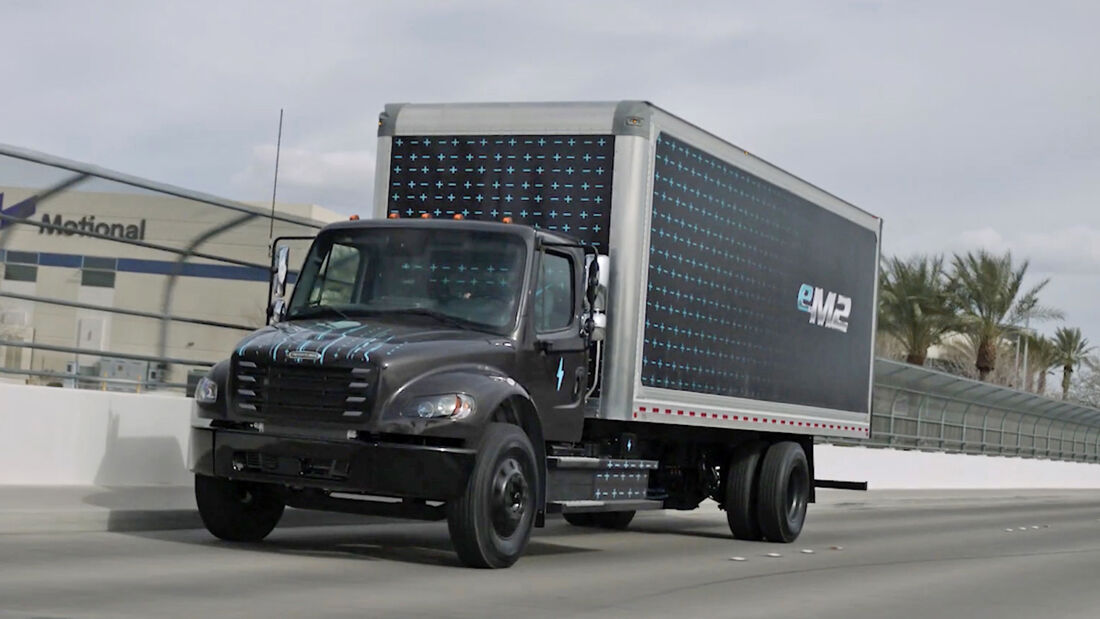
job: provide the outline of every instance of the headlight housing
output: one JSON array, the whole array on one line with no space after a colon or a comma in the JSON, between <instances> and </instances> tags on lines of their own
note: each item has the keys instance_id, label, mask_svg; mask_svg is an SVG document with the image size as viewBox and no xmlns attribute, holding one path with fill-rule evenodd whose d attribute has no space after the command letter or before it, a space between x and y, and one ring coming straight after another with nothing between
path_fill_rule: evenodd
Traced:
<instances>
[{"instance_id":1,"label":"headlight housing","mask_svg":"<svg viewBox=\"0 0 1100 619\"><path fill-rule=\"evenodd\" d=\"M216 403L218 396L218 386L215 381L204 375L199 381L195 389L194 398L196 402L203 404L212 404Z\"/></svg>"},{"instance_id":2,"label":"headlight housing","mask_svg":"<svg viewBox=\"0 0 1100 619\"><path fill-rule=\"evenodd\" d=\"M465 394L453 393L417 398L413 400L402 409L402 417L425 419L461 419L474 413L476 409L476 403L473 397Z\"/></svg>"}]
</instances>

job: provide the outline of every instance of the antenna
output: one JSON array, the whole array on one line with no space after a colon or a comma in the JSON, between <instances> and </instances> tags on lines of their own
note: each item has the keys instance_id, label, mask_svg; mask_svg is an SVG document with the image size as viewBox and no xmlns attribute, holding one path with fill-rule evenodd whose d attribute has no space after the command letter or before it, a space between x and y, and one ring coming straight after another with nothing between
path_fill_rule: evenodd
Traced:
<instances>
[{"instance_id":1,"label":"antenna","mask_svg":"<svg viewBox=\"0 0 1100 619\"><path fill-rule=\"evenodd\" d=\"M277 140L276 157L274 175L270 222L269 229L269 243L273 238L273 231L277 190L279 164L281 148L281 137L283 122L283 108L280 109L279 118Z\"/></svg>"}]
</instances>

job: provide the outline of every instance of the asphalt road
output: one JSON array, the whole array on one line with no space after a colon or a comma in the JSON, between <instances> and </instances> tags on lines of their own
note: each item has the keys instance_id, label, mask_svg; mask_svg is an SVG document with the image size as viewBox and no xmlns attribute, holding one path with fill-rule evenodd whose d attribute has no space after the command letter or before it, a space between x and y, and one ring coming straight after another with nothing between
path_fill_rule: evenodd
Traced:
<instances>
[{"instance_id":1,"label":"asphalt road","mask_svg":"<svg viewBox=\"0 0 1100 619\"><path fill-rule=\"evenodd\" d=\"M0 617L471 617L681 617L763 617L868 618L899 617L1094 618L1100 615L1100 491L1049 491L831 493L811 510L804 534L793 546L730 540L723 515L712 508L687 513L659 512L639 516L627 533L577 529L557 519L535 535L526 557L510 570L482 571L458 567L442 524L391 522L370 525L277 529L263 545L231 545L215 541L202 530L129 533L0 535Z\"/></svg>"}]
</instances>

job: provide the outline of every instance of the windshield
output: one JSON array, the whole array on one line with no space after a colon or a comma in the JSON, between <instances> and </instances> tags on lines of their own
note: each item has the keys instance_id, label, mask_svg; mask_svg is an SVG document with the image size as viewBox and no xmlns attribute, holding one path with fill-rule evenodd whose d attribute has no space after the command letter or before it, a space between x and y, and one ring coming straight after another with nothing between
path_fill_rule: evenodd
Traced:
<instances>
[{"instance_id":1,"label":"windshield","mask_svg":"<svg viewBox=\"0 0 1100 619\"><path fill-rule=\"evenodd\" d=\"M318 238L305 262L288 311L288 318L305 318L328 314L346 318L358 315L420 316L455 326L486 329L499 332L506 330L513 324L523 279L526 252L523 240L514 234L453 229L410 229L381 227L365 229L332 231Z\"/></svg>"}]
</instances>

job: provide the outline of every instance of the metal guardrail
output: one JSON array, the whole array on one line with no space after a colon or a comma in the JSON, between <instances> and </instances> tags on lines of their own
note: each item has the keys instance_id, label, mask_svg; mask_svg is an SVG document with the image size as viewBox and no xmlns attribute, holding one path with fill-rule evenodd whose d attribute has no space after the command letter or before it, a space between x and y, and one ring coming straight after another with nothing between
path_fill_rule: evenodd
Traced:
<instances>
[{"instance_id":1,"label":"metal guardrail","mask_svg":"<svg viewBox=\"0 0 1100 619\"><path fill-rule=\"evenodd\" d=\"M1082 462L1100 463L1100 410L889 360L876 359L871 438L858 441L830 440L833 444L842 444L939 452L994 455Z\"/></svg>"},{"instance_id":2,"label":"metal guardrail","mask_svg":"<svg viewBox=\"0 0 1100 619\"><path fill-rule=\"evenodd\" d=\"M317 222L300 217L271 212L214 196L0 143L0 185L12 185L35 192L19 203L31 202L37 210L60 197L95 183L97 191L104 191L103 185L121 192L180 200L173 208L183 209L210 208L226 211L226 221L216 222L188 238L173 239L180 247L88 230L78 231L81 237L103 244L103 254L112 255L110 247L121 244L175 256L174 264L165 274L158 312L129 307L117 307L0 289L0 297L22 302L88 310L161 322L154 349L158 354L141 355L75 346L59 346L0 337L0 346L143 361L200 368L212 364L206 360L177 358L166 353L172 324L187 324L219 329L251 330L251 326L172 313L177 282L189 260L198 259L215 264L266 270L271 266L261 260L250 260L210 251L202 247L221 235L252 221L279 222L311 234L321 227ZM9 248L15 230L21 226L35 228L42 232L72 234L73 230L45 221L35 221L25 215L0 212L0 256ZM75 378L123 384L138 382L142 387L163 388L184 388L186 384L167 380L135 381L119 378L96 377L46 370L0 367L0 373L51 378ZM35 252L26 248L11 248L10 251Z\"/></svg>"}]
</instances>

